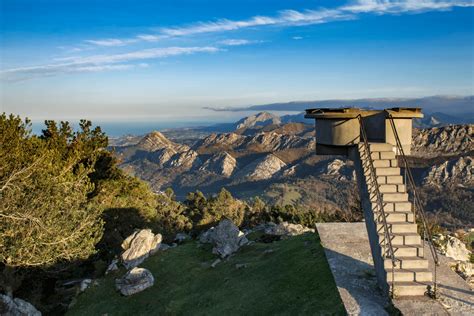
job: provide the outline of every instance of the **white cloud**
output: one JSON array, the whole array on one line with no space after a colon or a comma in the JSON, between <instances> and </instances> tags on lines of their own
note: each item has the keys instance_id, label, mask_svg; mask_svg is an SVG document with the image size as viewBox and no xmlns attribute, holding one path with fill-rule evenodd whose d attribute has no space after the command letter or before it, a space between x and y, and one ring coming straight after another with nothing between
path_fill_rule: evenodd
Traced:
<instances>
[{"instance_id":1,"label":"white cloud","mask_svg":"<svg viewBox=\"0 0 474 316\"><path fill-rule=\"evenodd\" d=\"M85 40L84 42L98 46L111 47L124 46L135 42L138 40L130 39L115 39L111 38L111 39L91 40Z\"/></svg>"},{"instance_id":2,"label":"white cloud","mask_svg":"<svg viewBox=\"0 0 474 316\"><path fill-rule=\"evenodd\" d=\"M219 44L225 45L228 46L237 46L248 45L258 43L262 43L262 41L255 40L239 39L227 39L219 42Z\"/></svg>"},{"instance_id":3,"label":"white cloud","mask_svg":"<svg viewBox=\"0 0 474 316\"><path fill-rule=\"evenodd\" d=\"M425 11L430 11L447 10L456 7L467 7L474 6L473 0L409 0L399 1L377 0L359 0L350 5L341 7L341 10L343 10L355 13L369 13L382 14L405 13L413 13Z\"/></svg>"},{"instance_id":4,"label":"white cloud","mask_svg":"<svg viewBox=\"0 0 474 316\"><path fill-rule=\"evenodd\" d=\"M266 26L294 26L327 23L334 21L356 19L359 15L364 13L381 15L386 14L417 13L427 11L431 11L448 10L454 7L469 7L474 5L473 0L361 0L353 1L349 4L331 9L322 8L315 10L284 10L279 12L274 16L255 16L242 20L219 19L215 21L199 22L185 26L167 27L159 29L158 33L154 34L144 34L138 35L133 39L119 40L121 39L110 39L94 41L90 40L87 42L103 46L119 46L138 41L148 41L153 42L166 38L200 34L231 31L248 28Z\"/></svg>"},{"instance_id":5,"label":"white cloud","mask_svg":"<svg viewBox=\"0 0 474 316\"><path fill-rule=\"evenodd\" d=\"M187 55L198 53L212 53L220 51L221 49L209 46L203 47L173 47L146 49L127 53L117 54L85 56L79 56L57 59L58 63L43 65L10 69L0 72L0 79L7 81L16 81L29 79L37 77L51 76L65 73L90 72L96 72L110 70L124 70L139 67L145 67L149 65L142 63L137 65L129 63L134 61L164 58L172 56Z\"/></svg>"},{"instance_id":6,"label":"white cloud","mask_svg":"<svg viewBox=\"0 0 474 316\"><path fill-rule=\"evenodd\" d=\"M301 36L293 36L292 39L295 40L301 40L304 38Z\"/></svg>"}]
</instances>

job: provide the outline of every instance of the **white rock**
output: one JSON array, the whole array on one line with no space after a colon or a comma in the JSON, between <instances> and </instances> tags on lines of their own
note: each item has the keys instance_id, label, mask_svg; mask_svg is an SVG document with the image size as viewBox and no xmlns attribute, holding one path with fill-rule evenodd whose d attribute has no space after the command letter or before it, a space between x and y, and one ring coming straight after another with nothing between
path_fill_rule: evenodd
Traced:
<instances>
[{"instance_id":1,"label":"white rock","mask_svg":"<svg viewBox=\"0 0 474 316\"><path fill-rule=\"evenodd\" d=\"M223 258L227 257L238 250L241 246L247 244L248 241L244 233L240 231L236 225L231 221L227 219L223 219L217 226L210 229L204 233L200 237L200 241L206 243L214 243L213 253L217 254Z\"/></svg>"},{"instance_id":2,"label":"white rock","mask_svg":"<svg viewBox=\"0 0 474 316\"><path fill-rule=\"evenodd\" d=\"M81 281L80 286L80 292L84 292L87 288L89 288L92 283L92 279L85 279Z\"/></svg>"},{"instance_id":3,"label":"white rock","mask_svg":"<svg viewBox=\"0 0 474 316\"><path fill-rule=\"evenodd\" d=\"M105 273L106 275L114 271L118 270L118 259L113 259L111 263L109 265Z\"/></svg>"},{"instance_id":4,"label":"white rock","mask_svg":"<svg viewBox=\"0 0 474 316\"><path fill-rule=\"evenodd\" d=\"M462 261L468 261L471 253L466 247L465 244L455 237L451 236L447 236L446 252L445 255L455 260Z\"/></svg>"},{"instance_id":5,"label":"white rock","mask_svg":"<svg viewBox=\"0 0 474 316\"><path fill-rule=\"evenodd\" d=\"M149 270L143 268L139 268L135 267L124 275L121 279L117 279L115 280L117 290L119 290L122 295L129 296L140 292L154 285L154 278L152 274Z\"/></svg>"},{"instance_id":6,"label":"white rock","mask_svg":"<svg viewBox=\"0 0 474 316\"><path fill-rule=\"evenodd\" d=\"M41 312L36 309L33 305L26 301L19 298L12 298L6 295L0 294L0 315L11 316L42 316Z\"/></svg>"},{"instance_id":7,"label":"white rock","mask_svg":"<svg viewBox=\"0 0 474 316\"><path fill-rule=\"evenodd\" d=\"M144 229L134 232L133 234L126 238L122 244L122 247L125 251L122 253L121 258L123 265L128 269L138 266L141 263L151 254L155 252L162 240L161 234L154 235L150 229Z\"/></svg>"},{"instance_id":8,"label":"white rock","mask_svg":"<svg viewBox=\"0 0 474 316\"><path fill-rule=\"evenodd\" d=\"M315 230L311 229L299 224L294 224L286 222L283 222L277 225L273 223L268 223L266 228L265 229L265 233L270 235L285 236L294 236L303 234L309 232L315 232Z\"/></svg>"}]
</instances>

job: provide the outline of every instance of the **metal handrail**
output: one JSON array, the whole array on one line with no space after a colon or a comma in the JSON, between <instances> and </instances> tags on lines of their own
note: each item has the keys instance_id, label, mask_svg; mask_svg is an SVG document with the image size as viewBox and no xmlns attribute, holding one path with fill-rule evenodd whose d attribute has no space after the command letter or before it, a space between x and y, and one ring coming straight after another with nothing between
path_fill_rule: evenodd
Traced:
<instances>
[{"instance_id":1,"label":"metal handrail","mask_svg":"<svg viewBox=\"0 0 474 316\"><path fill-rule=\"evenodd\" d=\"M357 117L359 121L361 132L362 138L364 145L365 152L368 158L369 166L371 177L372 187L374 188L376 195L378 207L382 216L382 221L384 229L385 240L384 241L384 258L388 257L387 256L387 244L392 264L392 280L391 295L393 298L394 294L395 283L394 280L394 269L396 266L396 261L390 235L385 213L384 208L382 197L377 179L373 160L371 154L363 120L360 114ZM369 194L369 200L370 198L370 191Z\"/></svg>"},{"instance_id":2,"label":"metal handrail","mask_svg":"<svg viewBox=\"0 0 474 316\"><path fill-rule=\"evenodd\" d=\"M418 195L416 188L415 182L400 140L398 132L395 126L394 120L392 115L388 114L389 119L394 135L396 142L397 147L399 154L402 158L405 168L405 177L407 178L413 193L414 207L414 216L416 220L417 213L421 215L419 217L423 225L423 246L425 240L428 240L428 243L433 260L435 264L434 267L434 292L433 294L436 298L437 290L437 281L436 277L437 273L436 268L439 264L439 259L434 246L432 242L432 233L427 224L425 212Z\"/></svg>"}]
</instances>

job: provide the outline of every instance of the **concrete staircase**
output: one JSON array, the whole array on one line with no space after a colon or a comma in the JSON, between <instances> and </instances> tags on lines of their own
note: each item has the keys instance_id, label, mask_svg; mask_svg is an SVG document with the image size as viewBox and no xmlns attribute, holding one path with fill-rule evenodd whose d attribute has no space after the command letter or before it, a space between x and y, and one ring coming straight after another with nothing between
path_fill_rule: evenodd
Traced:
<instances>
[{"instance_id":1,"label":"concrete staircase","mask_svg":"<svg viewBox=\"0 0 474 316\"><path fill-rule=\"evenodd\" d=\"M375 181L373 177L370 166L370 161L364 143L359 143L358 148L358 161L356 165L357 177L372 253L379 283L384 290L392 291L393 295L397 297L412 296L422 296L427 292L427 288L432 282L433 277L431 272L428 268L428 260L424 258L424 250L421 238L417 231L417 226L405 186L395 154L393 145L385 143L368 143L369 149L375 172ZM392 261L387 243L382 214L379 208L375 185L378 184L380 194L388 228L388 233L396 261L396 266L392 267Z\"/></svg>"}]
</instances>

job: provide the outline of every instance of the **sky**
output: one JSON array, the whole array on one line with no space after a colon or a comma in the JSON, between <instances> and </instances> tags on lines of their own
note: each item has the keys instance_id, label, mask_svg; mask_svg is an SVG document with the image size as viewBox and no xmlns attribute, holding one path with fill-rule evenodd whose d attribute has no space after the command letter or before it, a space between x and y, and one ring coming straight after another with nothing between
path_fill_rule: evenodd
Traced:
<instances>
[{"instance_id":1,"label":"sky","mask_svg":"<svg viewBox=\"0 0 474 316\"><path fill-rule=\"evenodd\" d=\"M288 101L388 97L417 97L435 95L474 95L474 4L472 0L434 0L382 1L370 0L292 1L248 0L144 0L0 0L0 112L15 113L35 120L84 118L105 121L157 121L166 123L184 121L229 121L240 113L214 112L203 107L243 106Z\"/></svg>"}]
</instances>

